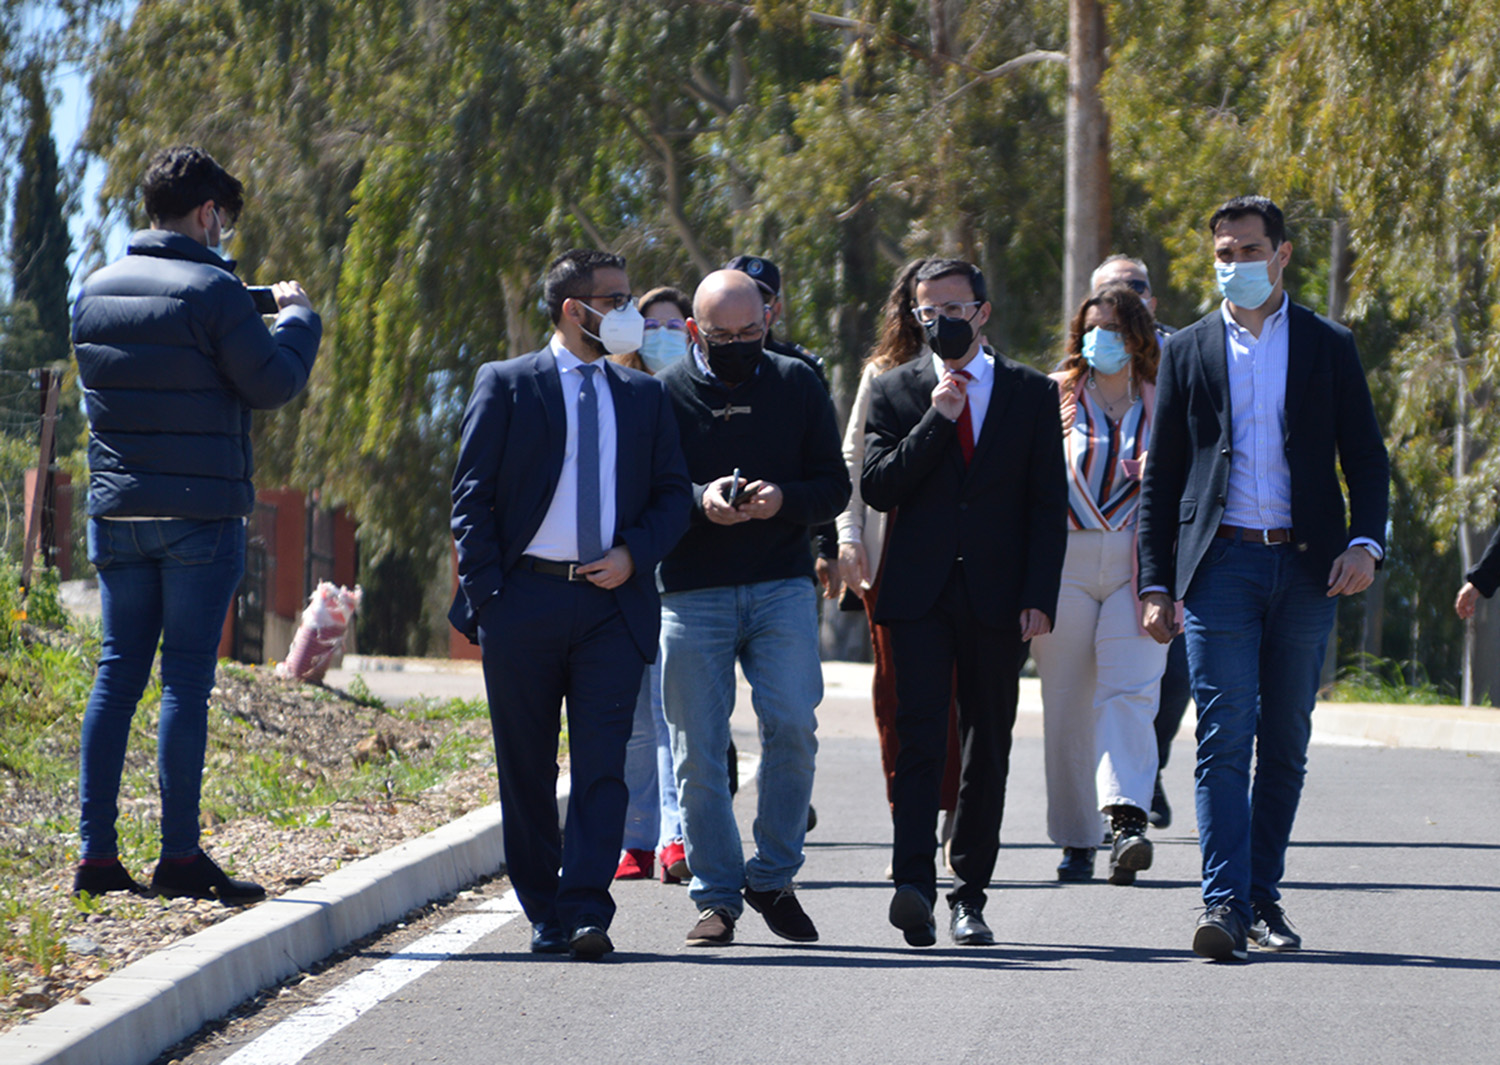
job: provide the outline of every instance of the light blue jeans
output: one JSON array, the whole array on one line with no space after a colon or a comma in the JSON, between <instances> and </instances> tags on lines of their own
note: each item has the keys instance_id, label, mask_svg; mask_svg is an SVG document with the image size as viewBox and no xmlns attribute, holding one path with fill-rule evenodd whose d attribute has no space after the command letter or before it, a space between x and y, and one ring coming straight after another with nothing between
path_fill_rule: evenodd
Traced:
<instances>
[{"instance_id":1,"label":"light blue jeans","mask_svg":"<svg viewBox=\"0 0 1500 1065\"><path fill-rule=\"evenodd\" d=\"M646 667L636 704L632 732L626 751L625 779L629 792L623 848L645 850L658 849L683 837L670 737L662 709L661 664L659 660Z\"/></svg>"},{"instance_id":2,"label":"light blue jeans","mask_svg":"<svg viewBox=\"0 0 1500 1065\"><path fill-rule=\"evenodd\" d=\"M694 874L688 893L700 910L717 908L738 917L743 909L742 888L766 891L789 887L801 866L817 746L815 709L823 694L814 585L808 578L799 578L663 594L661 648L663 707L671 738L688 863ZM739 661L752 690L752 705L758 717L761 752L754 826L755 853L747 862L733 810L725 765L736 689L735 662Z\"/></svg>"}]
</instances>

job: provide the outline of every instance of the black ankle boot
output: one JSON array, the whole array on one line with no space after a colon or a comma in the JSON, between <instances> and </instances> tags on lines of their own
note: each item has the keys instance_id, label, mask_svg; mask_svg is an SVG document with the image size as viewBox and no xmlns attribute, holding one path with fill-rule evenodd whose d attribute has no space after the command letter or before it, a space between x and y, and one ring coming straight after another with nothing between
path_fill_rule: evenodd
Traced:
<instances>
[{"instance_id":1,"label":"black ankle boot","mask_svg":"<svg viewBox=\"0 0 1500 1065\"><path fill-rule=\"evenodd\" d=\"M149 894L147 887L134 879L117 859L106 865L88 865L81 863L76 867L72 891L75 896L84 894L99 895L115 891L125 891L135 895L144 896Z\"/></svg>"},{"instance_id":2,"label":"black ankle boot","mask_svg":"<svg viewBox=\"0 0 1500 1065\"><path fill-rule=\"evenodd\" d=\"M190 862L160 861L153 874L152 887L157 893L168 898L187 897L218 901L227 906L238 906L260 901L267 895L263 887L251 882L231 879L205 854L200 851Z\"/></svg>"}]
</instances>

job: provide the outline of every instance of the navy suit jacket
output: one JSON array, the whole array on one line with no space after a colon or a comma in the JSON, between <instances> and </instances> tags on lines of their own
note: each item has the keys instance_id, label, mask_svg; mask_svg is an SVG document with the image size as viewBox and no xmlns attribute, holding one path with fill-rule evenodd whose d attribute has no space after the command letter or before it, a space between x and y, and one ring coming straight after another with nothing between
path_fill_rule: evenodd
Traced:
<instances>
[{"instance_id":1,"label":"navy suit jacket","mask_svg":"<svg viewBox=\"0 0 1500 1065\"><path fill-rule=\"evenodd\" d=\"M889 525L875 613L876 622L919 619L932 610L958 556L976 616L988 626L1016 628L1022 609L1038 609L1054 620L1067 539L1067 479L1056 384L1045 375L995 354L992 395L970 465L965 467L955 425L930 405L937 378L932 358L925 353L874 378L866 421L866 448L860 486L865 503L879 511L896 512Z\"/></svg>"},{"instance_id":2,"label":"navy suit jacket","mask_svg":"<svg viewBox=\"0 0 1500 1065\"><path fill-rule=\"evenodd\" d=\"M557 365L549 347L515 359L487 363L480 369L463 419L458 461L453 478L451 527L458 555L459 588L449 616L454 627L475 641L482 613L502 596L507 578L540 527L560 477L564 459L566 412ZM628 547L635 567L632 577L614 591L631 636L648 662L655 659L660 620L654 569L687 528L690 508L690 487L675 417L663 386L649 376L606 360L602 362L616 419L616 544Z\"/></svg>"},{"instance_id":3,"label":"navy suit jacket","mask_svg":"<svg viewBox=\"0 0 1500 1065\"><path fill-rule=\"evenodd\" d=\"M1354 537L1365 537L1384 547L1389 485L1388 457L1353 338L1349 330L1297 304L1290 305L1283 445L1290 473L1292 524L1295 546L1325 573ZM1158 374L1152 434L1143 481L1138 543L1139 587L1164 586L1176 600L1183 597L1223 518L1233 449L1225 327L1218 309L1166 339ZM1349 489L1348 527L1339 468Z\"/></svg>"}]
</instances>

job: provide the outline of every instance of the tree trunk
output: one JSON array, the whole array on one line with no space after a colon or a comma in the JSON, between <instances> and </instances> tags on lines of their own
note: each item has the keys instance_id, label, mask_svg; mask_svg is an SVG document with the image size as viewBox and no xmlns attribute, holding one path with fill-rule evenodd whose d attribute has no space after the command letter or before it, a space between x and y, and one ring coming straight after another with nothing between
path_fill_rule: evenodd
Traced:
<instances>
[{"instance_id":1,"label":"tree trunk","mask_svg":"<svg viewBox=\"0 0 1500 1065\"><path fill-rule=\"evenodd\" d=\"M1106 30L1099 0L1069 0L1069 89L1066 119L1066 162L1063 317L1065 321L1088 294L1090 274L1107 253L1110 229L1109 122L1098 87L1105 67Z\"/></svg>"},{"instance_id":2,"label":"tree trunk","mask_svg":"<svg viewBox=\"0 0 1500 1065\"><path fill-rule=\"evenodd\" d=\"M1354 254L1350 246L1347 221L1341 219L1334 219L1331 237L1329 279L1328 317L1342 324L1346 308ZM1320 688L1330 688L1337 678L1339 643L1338 617L1342 604L1336 603L1334 624L1329 636L1320 678ZM1383 592L1384 582L1378 580L1365 594L1366 609L1372 608L1374 597Z\"/></svg>"}]
</instances>

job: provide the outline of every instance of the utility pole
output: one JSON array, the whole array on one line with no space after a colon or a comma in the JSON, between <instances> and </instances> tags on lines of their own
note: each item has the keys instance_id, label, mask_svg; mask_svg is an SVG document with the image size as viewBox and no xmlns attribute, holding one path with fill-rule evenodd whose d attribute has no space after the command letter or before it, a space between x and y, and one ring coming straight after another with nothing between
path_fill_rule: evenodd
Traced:
<instances>
[{"instance_id":1,"label":"utility pole","mask_svg":"<svg viewBox=\"0 0 1500 1065\"><path fill-rule=\"evenodd\" d=\"M22 590L29 590L35 553L42 530L43 511L53 494L53 467L55 463L55 430L61 378L57 372L47 369L36 370L41 394L41 423L38 466L32 485L20 579ZM49 560L55 557L55 530L51 530L53 541L47 555Z\"/></svg>"},{"instance_id":2,"label":"utility pole","mask_svg":"<svg viewBox=\"0 0 1500 1065\"><path fill-rule=\"evenodd\" d=\"M1107 254L1110 230L1110 188L1108 119L1099 89L1105 66L1106 29L1100 0L1069 0L1069 70L1066 124L1065 218L1063 320L1068 320L1089 291L1090 273Z\"/></svg>"}]
</instances>

